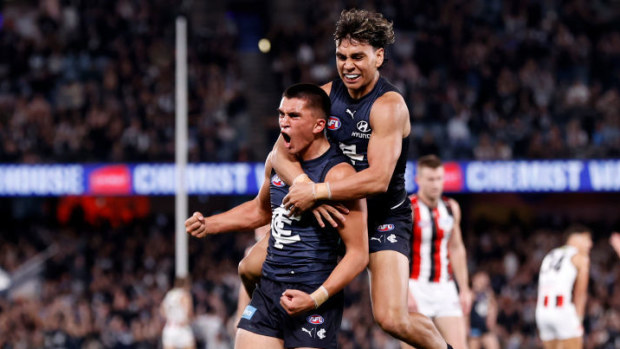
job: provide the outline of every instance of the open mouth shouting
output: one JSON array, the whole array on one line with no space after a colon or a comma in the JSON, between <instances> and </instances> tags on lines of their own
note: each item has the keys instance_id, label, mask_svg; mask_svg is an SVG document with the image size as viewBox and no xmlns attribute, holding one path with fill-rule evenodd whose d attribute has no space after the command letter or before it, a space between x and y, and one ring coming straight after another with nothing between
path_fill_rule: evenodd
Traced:
<instances>
[{"instance_id":1,"label":"open mouth shouting","mask_svg":"<svg viewBox=\"0 0 620 349\"><path fill-rule=\"evenodd\" d=\"M291 143L291 136L288 134L287 134L285 130L282 130L281 133L283 139L285 144L286 148L290 149Z\"/></svg>"}]
</instances>

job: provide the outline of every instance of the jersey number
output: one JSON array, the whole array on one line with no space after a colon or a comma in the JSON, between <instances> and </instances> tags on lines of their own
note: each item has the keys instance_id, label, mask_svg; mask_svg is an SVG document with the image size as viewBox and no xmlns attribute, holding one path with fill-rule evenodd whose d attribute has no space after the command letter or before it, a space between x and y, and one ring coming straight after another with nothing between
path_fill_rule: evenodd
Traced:
<instances>
[{"instance_id":1,"label":"jersey number","mask_svg":"<svg viewBox=\"0 0 620 349\"><path fill-rule=\"evenodd\" d=\"M565 256L564 252L560 254L554 254L552 255L550 260L545 269L545 272L550 271L554 271L558 272L560 270L562 263L563 260Z\"/></svg>"},{"instance_id":2,"label":"jersey number","mask_svg":"<svg viewBox=\"0 0 620 349\"><path fill-rule=\"evenodd\" d=\"M353 162L354 165L356 161L363 161L364 156L360 154L357 154L356 147L356 145L347 145L343 143L339 143L339 146L343 153L344 154L350 158Z\"/></svg>"}]
</instances>

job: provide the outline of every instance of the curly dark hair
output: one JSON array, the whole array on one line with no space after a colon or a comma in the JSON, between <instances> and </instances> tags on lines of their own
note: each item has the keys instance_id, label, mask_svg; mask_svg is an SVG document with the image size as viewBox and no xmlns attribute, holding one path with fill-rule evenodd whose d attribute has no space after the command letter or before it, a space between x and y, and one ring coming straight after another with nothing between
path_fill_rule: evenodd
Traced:
<instances>
[{"instance_id":1,"label":"curly dark hair","mask_svg":"<svg viewBox=\"0 0 620 349\"><path fill-rule=\"evenodd\" d=\"M334 33L334 39L337 45L344 39L351 39L363 43L367 43L376 48L384 48L388 45L394 43L395 37L393 27L393 23L384 18L381 13L364 10L352 9L350 10L343 10L336 25L336 29Z\"/></svg>"}]
</instances>

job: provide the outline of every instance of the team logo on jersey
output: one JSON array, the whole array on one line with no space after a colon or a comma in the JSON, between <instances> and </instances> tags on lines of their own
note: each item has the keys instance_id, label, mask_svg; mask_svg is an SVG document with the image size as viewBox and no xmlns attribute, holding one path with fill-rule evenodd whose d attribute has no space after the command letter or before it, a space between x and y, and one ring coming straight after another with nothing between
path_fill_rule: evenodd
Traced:
<instances>
[{"instance_id":1,"label":"team logo on jersey","mask_svg":"<svg viewBox=\"0 0 620 349\"><path fill-rule=\"evenodd\" d=\"M396 243L397 241L395 234L390 234L386 239L391 243Z\"/></svg>"},{"instance_id":2,"label":"team logo on jersey","mask_svg":"<svg viewBox=\"0 0 620 349\"><path fill-rule=\"evenodd\" d=\"M327 123L327 128L330 130L336 130L340 128L342 124L339 118L335 116L330 116Z\"/></svg>"},{"instance_id":3,"label":"team logo on jersey","mask_svg":"<svg viewBox=\"0 0 620 349\"><path fill-rule=\"evenodd\" d=\"M362 120L358 122L356 126L359 131L366 133L371 131L370 127L367 121L363 120Z\"/></svg>"},{"instance_id":4,"label":"team logo on jersey","mask_svg":"<svg viewBox=\"0 0 620 349\"><path fill-rule=\"evenodd\" d=\"M285 183L279 178L277 174L276 174L272 177L271 181L273 185L277 187L281 187L285 186Z\"/></svg>"},{"instance_id":5,"label":"team logo on jersey","mask_svg":"<svg viewBox=\"0 0 620 349\"><path fill-rule=\"evenodd\" d=\"M394 229L394 224L385 224L378 226L377 231L381 232L385 232L390 231Z\"/></svg>"},{"instance_id":6,"label":"team logo on jersey","mask_svg":"<svg viewBox=\"0 0 620 349\"><path fill-rule=\"evenodd\" d=\"M257 309L254 307L250 305L247 305L242 315L242 318L249 320L252 318Z\"/></svg>"},{"instance_id":7,"label":"team logo on jersey","mask_svg":"<svg viewBox=\"0 0 620 349\"><path fill-rule=\"evenodd\" d=\"M324 318L320 315L316 315L316 314L307 317L307 321L308 323L318 325L324 323Z\"/></svg>"},{"instance_id":8,"label":"team logo on jersey","mask_svg":"<svg viewBox=\"0 0 620 349\"><path fill-rule=\"evenodd\" d=\"M326 330L323 328L321 328L318 332L317 330L317 335L320 339L324 339L326 336Z\"/></svg>"}]
</instances>

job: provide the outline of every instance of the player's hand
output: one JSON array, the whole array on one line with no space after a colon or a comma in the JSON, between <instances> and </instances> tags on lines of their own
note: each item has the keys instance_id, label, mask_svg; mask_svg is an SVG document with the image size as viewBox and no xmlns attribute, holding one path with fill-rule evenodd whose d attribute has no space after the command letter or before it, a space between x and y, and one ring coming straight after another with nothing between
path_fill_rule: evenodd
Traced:
<instances>
[{"instance_id":1,"label":"player's hand","mask_svg":"<svg viewBox=\"0 0 620 349\"><path fill-rule=\"evenodd\" d=\"M284 198L282 203L285 208L289 209L291 216L298 215L303 212L308 210L314 205L316 201L315 196L313 192L313 187L314 183L296 183L289 188L289 192Z\"/></svg>"},{"instance_id":2,"label":"player's hand","mask_svg":"<svg viewBox=\"0 0 620 349\"><path fill-rule=\"evenodd\" d=\"M191 235L195 237L201 238L207 235L206 223L203 215L199 212L194 212L194 214L185 221L186 232Z\"/></svg>"},{"instance_id":3,"label":"player's hand","mask_svg":"<svg viewBox=\"0 0 620 349\"><path fill-rule=\"evenodd\" d=\"M299 290L291 289L286 289L283 293L280 299L280 304L289 315L293 316L301 314L316 307L314 301L309 294Z\"/></svg>"},{"instance_id":4,"label":"player's hand","mask_svg":"<svg viewBox=\"0 0 620 349\"><path fill-rule=\"evenodd\" d=\"M339 225L343 226L346 219L345 215L349 213L349 211L347 207L341 204L322 204L312 209L312 212L315 218L319 225L323 228L325 227L324 219L332 226L336 229Z\"/></svg>"},{"instance_id":5,"label":"player's hand","mask_svg":"<svg viewBox=\"0 0 620 349\"><path fill-rule=\"evenodd\" d=\"M408 312L410 313L414 313L419 312L416 300L411 291L409 289L408 296Z\"/></svg>"},{"instance_id":6,"label":"player's hand","mask_svg":"<svg viewBox=\"0 0 620 349\"><path fill-rule=\"evenodd\" d=\"M465 288L460 290L459 295L459 299L464 315L468 315L470 313L472 305L472 301L473 297L472 292L470 288Z\"/></svg>"}]
</instances>

